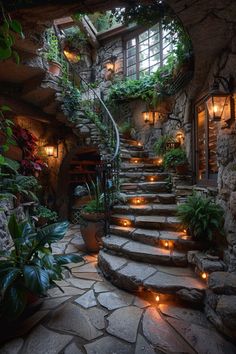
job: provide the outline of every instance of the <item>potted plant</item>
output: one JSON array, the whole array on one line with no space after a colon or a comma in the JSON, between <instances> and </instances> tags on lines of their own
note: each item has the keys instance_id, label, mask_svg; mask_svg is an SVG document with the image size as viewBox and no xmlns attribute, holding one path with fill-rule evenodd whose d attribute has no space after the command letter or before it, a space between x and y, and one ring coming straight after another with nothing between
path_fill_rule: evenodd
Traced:
<instances>
[{"instance_id":1,"label":"potted plant","mask_svg":"<svg viewBox=\"0 0 236 354\"><path fill-rule=\"evenodd\" d=\"M176 142L174 137L169 135L164 135L160 137L159 137L156 142L155 142L153 147L154 151L158 156L163 157L171 148L172 145L174 149L175 147L176 149Z\"/></svg>"},{"instance_id":2,"label":"potted plant","mask_svg":"<svg viewBox=\"0 0 236 354\"><path fill-rule=\"evenodd\" d=\"M60 240L64 237L68 227L68 223L64 222L56 223L45 227L37 231L27 222L18 223L14 215L11 215L8 226L14 245L10 251L1 251L0 268L1 281L0 284L1 297L0 302L0 314L6 320L16 320L24 311L33 298L45 297L48 289L54 286L58 286L54 281L63 279L63 270L68 263L81 261L81 257L73 254L59 255L53 255L51 249L51 244Z\"/></svg>"},{"instance_id":3,"label":"potted plant","mask_svg":"<svg viewBox=\"0 0 236 354\"><path fill-rule=\"evenodd\" d=\"M173 170L177 172L179 174L183 174L187 173L188 169L188 162L187 157L185 151L181 148L174 148L176 149L172 149L165 154L163 164L164 164L164 168L168 170Z\"/></svg>"},{"instance_id":4,"label":"potted plant","mask_svg":"<svg viewBox=\"0 0 236 354\"><path fill-rule=\"evenodd\" d=\"M86 246L88 252L96 252L99 250L101 241L100 241L104 234L105 222L104 194L101 191L100 184L97 178L96 183L91 182L91 188L88 184L87 186L90 198L89 202L83 207L80 213L80 220L81 218L80 227L82 236Z\"/></svg>"},{"instance_id":5,"label":"potted plant","mask_svg":"<svg viewBox=\"0 0 236 354\"><path fill-rule=\"evenodd\" d=\"M177 215L180 221L194 239L200 241L204 241L206 248L208 248L209 244L213 241L213 236L217 233L221 233L222 231L224 219L224 212L222 208L214 202L211 198L202 196L202 195L195 193L188 197L186 203L179 205L177 209Z\"/></svg>"},{"instance_id":6,"label":"potted plant","mask_svg":"<svg viewBox=\"0 0 236 354\"><path fill-rule=\"evenodd\" d=\"M38 218L37 219L36 222L36 226L39 227L43 226L49 223L56 222L58 218L57 212L53 211L45 206L41 205L38 205L35 209L34 213L34 217Z\"/></svg>"},{"instance_id":7,"label":"potted plant","mask_svg":"<svg viewBox=\"0 0 236 354\"><path fill-rule=\"evenodd\" d=\"M60 76L61 71L60 56L59 45L58 40L56 36L51 29L50 31L47 31L47 39L46 50L44 53L44 57L48 62L48 71L55 76Z\"/></svg>"}]
</instances>

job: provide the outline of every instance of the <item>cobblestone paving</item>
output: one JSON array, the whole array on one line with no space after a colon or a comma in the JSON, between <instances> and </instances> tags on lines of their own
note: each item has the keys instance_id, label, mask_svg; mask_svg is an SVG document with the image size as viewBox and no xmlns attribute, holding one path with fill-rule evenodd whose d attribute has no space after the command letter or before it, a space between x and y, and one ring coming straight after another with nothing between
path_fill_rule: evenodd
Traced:
<instances>
[{"instance_id":1,"label":"cobblestone paving","mask_svg":"<svg viewBox=\"0 0 236 354\"><path fill-rule=\"evenodd\" d=\"M202 312L162 302L158 305L152 301L148 301L116 288L103 278L97 267L97 255L88 255L84 252L83 243L78 226L72 226L63 241L54 246L54 252L59 253L77 252L84 255L84 261L79 264L70 264L72 274L68 273L63 281L57 282L65 292L63 293L58 289L50 289L48 296L43 302L40 308L17 327L8 333L12 338L0 346L0 354L147 354L176 353L222 354L236 354L236 348L219 334L207 320Z\"/></svg>"}]
</instances>

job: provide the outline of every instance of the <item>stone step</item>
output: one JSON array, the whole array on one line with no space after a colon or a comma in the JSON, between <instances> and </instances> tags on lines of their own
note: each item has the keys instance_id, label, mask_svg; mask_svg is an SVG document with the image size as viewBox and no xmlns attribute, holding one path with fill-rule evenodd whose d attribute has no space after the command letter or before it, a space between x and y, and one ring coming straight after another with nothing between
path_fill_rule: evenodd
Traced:
<instances>
[{"instance_id":1,"label":"stone step","mask_svg":"<svg viewBox=\"0 0 236 354\"><path fill-rule=\"evenodd\" d=\"M188 303L199 304L203 303L206 285L201 279L198 279L192 270L188 268L161 266L159 266L147 263L141 263L130 260L124 257L120 257L106 252L104 250L100 250L98 257L98 264L104 275L115 285L128 291L142 291L146 290L154 292L156 294L165 295L163 296L169 295L175 299L190 302Z\"/></svg>"},{"instance_id":2,"label":"stone step","mask_svg":"<svg viewBox=\"0 0 236 354\"><path fill-rule=\"evenodd\" d=\"M127 179L127 182L138 182L142 181L151 182L164 181L168 178L169 174L162 172L158 172L154 174L150 172L142 171L134 171L132 172L121 172L119 176L123 179Z\"/></svg>"},{"instance_id":3,"label":"stone step","mask_svg":"<svg viewBox=\"0 0 236 354\"><path fill-rule=\"evenodd\" d=\"M125 138L121 136L120 138L121 146L125 145L134 147L138 147L143 149L143 147L142 143L141 143L134 139L129 138Z\"/></svg>"},{"instance_id":4,"label":"stone step","mask_svg":"<svg viewBox=\"0 0 236 354\"><path fill-rule=\"evenodd\" d=\"M149 156L148 152L141 150L134 150L123 148L121 149L120 150L120 155L121 159L134 158L148 158Z\"/></svg>"},{"instance_id":5,"label":"stone step","mask_svg":"<svg viewBox=\"0 0 236 354\"><path fill-rule=\"evenodd\" d=\"M128 195L126 192L126 198L128 202L130 202L135 198L141 198L143 204L149 203L149 202L165 204L175 204L175 195L170 193L161 193L151 194L137 193L136 191L132 193L130 191Z\"/></svg>"},{"instance_id":6,"label":"stone step","mask_svg":"<svg viewBox=\"0 0 236 354\"><path fill-rule=\"evenodd\" d=\"M173 204L152 204L154 203L144 204L142 203L142 199L138 197L133 199L134 204L128 205L114 205L113 209L115 213L125 214L144 215L162 215L171 216L176 215L177 205Z\"/></svg>"},{"instance_id":7,"label":"stone step","mask_svg":"<svg viewBox=\"0 0 236 354\"><path fill-rule=\"evenodd\" d=\"M172 230L177 231L183 229L181 224L177 218L172 216L168 217L164 216L137 216L131 215L113 214L111 217L111 224L114 223L115 225L129 227L135 227L158 230Z\"/></svg>"},{"instance_id":8,"label":"stone step","mask_svg":"<svg viewBox=\"0 0 236 354\"><path fill-rule=\"evenodd\" d=\"M120 170L124 172L128 170L129 171L138 172L136 171L152 172L156 173L157 172L162 172L162 168L158 167L160 166L155 165L152 163L124 163L122 162L120 166Z\"/></svg>"},{"instance_id":9,"label":"stone step","mask_svg":"<svg viewBox=\"0 0 236 354\"><path fill-rule=\"evenodd\" d=\"M204 245L200 243L195 241L190 237L186 236L185 232L180 232L160 230L154 230L137 228L117 226L118 225L110 225L109 232L111 234L127 238L136 241L146 244L153 245L161 247L168 248L174 247L175 249L188 251L191 250L200 250L204 248Z\"/></svg>"},{"instance_id":10,"label":"stone step","mask_svg":"<svg viewBox=\"0 0 236 354\"><path fill-rule=\"evenodd\" d=\"M215 256L208 254L195 250L192 249L192 250L188 252L188 259L189 263L195 266L195 271L197 274L201 274L205 273L207 278L210 273L217 272L221 272L226 270L227 268L226 264L217 256Z\"/></svg>"},{"instance_id":11,"label":"stone step","mask_svg":"<svg viewBox=\"0 0 236 354\"><path fill-rule=\"evenodd\" d=\"M164 192L168 191L169 187L169 185L167 182L161 181L159 182L149 182L131 183L122 183L121 186L121 191L125 192L126 191L134 191L153 192Z\"/></svg>"},{"instance_id":12,"label":"stone step","mask_svg":"<svg viewBox=\"0 0 236 354\"><path fill-rule=\"evenodd\" d=\"M186 252L177 251L170 249L166 249L155 246L145 244L138 242L122 237L114 235L110 235L102 238L103 246L107 249L115 252L124 256L128 256L130 259L137 260L141 262L151 263L156 264L161 264L177 266L187 266L187 256Z\"/></svg>"}]
</instances>

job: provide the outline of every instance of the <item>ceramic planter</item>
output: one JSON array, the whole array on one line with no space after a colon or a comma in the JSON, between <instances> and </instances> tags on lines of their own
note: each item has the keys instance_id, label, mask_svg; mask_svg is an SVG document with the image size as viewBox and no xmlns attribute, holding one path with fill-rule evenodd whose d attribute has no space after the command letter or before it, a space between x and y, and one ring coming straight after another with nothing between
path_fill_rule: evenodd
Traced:
<instances>
[{"instance_id":1,"label":"ceramic planter","mask_svg":"<svg viewBox=\"0 0 236 354\"><path fill-rule=\"evenodd\" d=\"M88 252L98 252L100 248L101 243L101 239L104 235L105 221L105 215L102 213L87 213L81 212L81 216L83 220L81 223L80 228L81 232L86 248Z\"/></svg>"},{"instance_id":2,"label":"ceramic planter","mask_svg":"<svg viewBox=\"0 0 236 354\"><path fill-rule=\"evenodd\" d=\"M48 64L48 70L52 75L56 76L60 76L61 72L61 65L58 63L54 61L49 61Z\"/></svg>"}]
</instances>

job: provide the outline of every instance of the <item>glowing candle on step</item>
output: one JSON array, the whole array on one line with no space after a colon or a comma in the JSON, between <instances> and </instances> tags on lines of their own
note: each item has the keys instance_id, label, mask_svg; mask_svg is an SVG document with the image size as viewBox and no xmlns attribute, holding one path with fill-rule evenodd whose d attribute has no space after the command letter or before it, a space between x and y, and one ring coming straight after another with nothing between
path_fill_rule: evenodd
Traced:
<instances>
[{"instance_id":1,"label":"glowing candle on step","mask_svg":"<svg viewBox=\"0 0 236 354\"><path fill-rule=\"evenodd\" d=\"M206 280L207 278L207 273L203 272L201 275L202 279Z\"/></svg>"},{"instance_id":2,"label":"glowing candle on step","mask_svg":"<svg viewBox=\"0 0 236 354\"><path fill-rule=\"evenodd\" d=\"M165 240L164 245L167 249L169 247L169 243L170 242L166 241Z\"/></svg>"},{"instance_id":3,"label":"glowing candle on step","mask_svg":"<svg viewBox=\"0 0 236 354\"><path fill-rule=\"evenodd\" d=\"M137 165L138 161L137 159L133 161L135 162L133 163L136 163Z\"/></svg>"},{"instance_id":4,"label":"glowing candle on step","mask_svg":"<svg viewBox=\"0 0 236 354\"><path fill-rule=\"evenodd\" d=\"M158 294L155 298L156 302L159 302L160 300L160 296Z\"/></svg>"},{"instance_id":5,"label":"glowing candle on step","mask_svg":"<svg viewBox=\"0 0 236 354\"><path fill-rule=\"evenodd\" d=\"M154 177L150 177L150 181L153 182L154 182Z\"/></svg>"}]
</instances>

